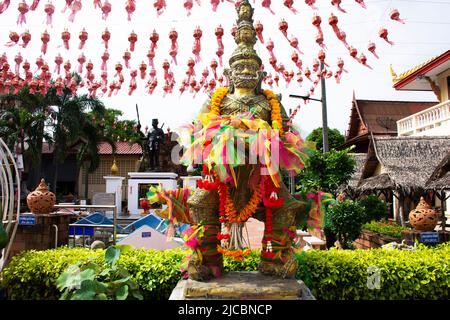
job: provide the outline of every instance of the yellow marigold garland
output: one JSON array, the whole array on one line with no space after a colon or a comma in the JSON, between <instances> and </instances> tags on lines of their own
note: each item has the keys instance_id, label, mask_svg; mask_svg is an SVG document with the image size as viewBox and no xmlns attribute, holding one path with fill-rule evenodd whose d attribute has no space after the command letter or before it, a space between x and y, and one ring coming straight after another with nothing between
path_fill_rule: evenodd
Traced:
<instances>
[{"instance_id":1,"label":"yellow marigold garland","mask_svg":"<svg viewBox=\"0 0 450 320\"><path fill-rule=\"evenodd\" d=\"M251 252L250 248L234 250L225 249L219 245L217 248L218 252L223 254L226 256L232 257L235 260L239 262L242 262L244 257L251 253Z\"/></svg>"},{"instance_id":2,"label":"yellow marigold garland","mask_svg":"<svg viewBox=\"0 0 450 320\"><path fill-rule=\"evenodd\" d=\"M276 130L278 129L282 135L283 130L282 124L281 107L277 97L271 90L267 89L263 91L265 96L268 100L271 107L271 114L272 128Z\"/></svg>"}]
</instances>

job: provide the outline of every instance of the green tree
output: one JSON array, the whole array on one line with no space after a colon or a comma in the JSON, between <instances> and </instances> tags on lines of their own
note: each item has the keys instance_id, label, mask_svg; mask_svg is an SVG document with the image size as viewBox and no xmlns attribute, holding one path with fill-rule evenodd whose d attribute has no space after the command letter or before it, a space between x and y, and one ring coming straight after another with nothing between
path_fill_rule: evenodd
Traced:
<instances>
[{"instance_id":1,"label":"green tree","mask_svg":"<svg viewBox=\"0 0 450 320\"><path fill-rule=\"evenodd\" d=\"M31 171L35 174L29 178L30 185L35 186L42 176L41 170L42 156L42 147L44 139L51 142L51 137L45 130L46 126L52 120L49 116L49 111L55 103L52 94L48 92L44 95L39 93L33 94L29 93L29 87L25 86L16 94L10 93L0 96L0 101L4 106L1 111L4 120L8 120L9 127L3 123L2 126L2 134L5 134L10 144L14 141L19 141L14 139L19 137L24 151L25 171Z\"/></svg>"},{"instance_id":2,"label":"green tree","mask_svg":"<svg viewBox=\"0 0 450 320\"><path fill-rule=\"evenodd\" d=\"M94 110L89 113L89 117L94 123L98 123L102 126L104 131L104 135L109 137L115 141L125 141L131 143L139 143L140 134L136 130L137 122L134 120L122 120L118 119L123 115L123 112L116 109L108 108L104 110L104 112L100 113Z\"/></svg>"},{"instance_id":3,"label":"green tree","mask_svg":"<svg viewBox=\"0 0 450 320\"><path fill-rule=\"evenodd\" d=\"M358 238L362 230L362 226L365 222L366 218L364 212L364 208L357 201L345 200L343 202L339 202L332 205L327 208L327 213L329 221L329 225L332 232L334 232L343 248L351 248L351 242Z\"/></svg>"},{"instance_id":4,"label":"green tree","mask_svg":"<svg viewBox=\"0 0 450 320\"><path fill-rule=\"evenodd\" d=\"M345 142L345 137L340 133L338 129L336 129L328 128L328 132L329 150L334 149ZM306 141L311 141L316 143L316 149L322 151L323 149L323 137L322 128L320 127L315 129L306 137Z\"/></svg>"},{"instance_id":5,"label":"green tree","mask_svg":"<svg viewBox=\"0 0 450 320\"><path fill-rule=\"evenodd\" d=\"M296 178L296 182L297 190L304 192L314 192L323 191L335 194L338 187L342 184L348 182L355 169L356 163L354 159L348 154L350 149L341 150L339 151L333 149L326 153L323 153L319 151L314 151L310 157L306 161L305 167Z\"/></svg>"}]
</instances>

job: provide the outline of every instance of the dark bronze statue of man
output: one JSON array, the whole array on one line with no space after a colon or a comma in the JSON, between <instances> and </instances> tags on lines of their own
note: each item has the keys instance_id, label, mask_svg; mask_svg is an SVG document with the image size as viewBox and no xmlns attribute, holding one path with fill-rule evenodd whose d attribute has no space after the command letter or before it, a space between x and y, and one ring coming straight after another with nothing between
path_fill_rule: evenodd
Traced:
<instances>
[{"instance_id":1,"label":"dark bronze statue of man","mask_svg":"<svg viewBox=\"0 0 450 320\"><path fill-rule=\"evenodd\" d=\"M161 145L164 144L164 133L162 129L158 127L158 119L152 119L152 128L148 134L148 144L150 160L150 170L158 170L160 167L159 160L159 156Z\"/></svg>"}]
</instances>

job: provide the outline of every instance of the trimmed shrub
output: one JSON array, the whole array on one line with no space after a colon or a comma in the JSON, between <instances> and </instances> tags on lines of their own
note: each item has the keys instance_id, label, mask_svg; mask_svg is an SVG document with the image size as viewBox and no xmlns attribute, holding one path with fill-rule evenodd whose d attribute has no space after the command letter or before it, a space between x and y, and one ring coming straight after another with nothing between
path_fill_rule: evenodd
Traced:
<instances>
[{"instance_id":1,"label":"trimmed shrub","mask_svg":"<svg viewBox=\"0 0 450 320\"><path fill-rule=\"evenodd\" d=\"M350 247L351 242L358 238L362 230L362 225L365 220L364 211L363 207L358 204L358 202L349 200L335 203L327 208L327 213L329 221L330 230L335 233L339 241L344 248Z\"/></svg>"},{"instance_id":2,"label":"trimmed shrub","mask_svg":"<svg viewBox=\"0 0 450 320\"><path fill-rule=\"evenodd\" d=\"M297 277L303 280L316 298L328 300L351 299L450 299L450 243L433 247L427 247L419 244L416 251L400 250L372 249L368 250L341 250L333 249L326 251L311 250L298 254L299 265ZM379 270L379 290L375 279L375 270ZM375 285L369 289L370 284Z\"/></svg>"},{"instance_id":3,"label":"trimmed shrub","mask_svg":"<svg viewBox=\"0 0 450 320\"><path fill-rule=\"evenodd\" d=\"M377 221L388 218L388 204L384 201L380 199L375 195L369 195L368 197L360 200L358 200L359 204L364 208L366 220L365 222L369 222L374 220Z\"/></svg>"},{"instance_id":4,"label":"trimmed shrub","mask_svg":"<svg viewBox=\"0 0 450 320\"><path fill-rule=\"evenodd\" d=\"M409 228L401 226L395 223L393 223L382 221L372 221L363 225L363 229L369 230L380 234L392 237L401 239L403 237L402 236L401 232L405 230L409 230Z\"/></svg>"},{"instance_id":5,"label":"trimmed shrub","mask_svg":"<svg viewBox=\"0 0 450 320\"><path fill-rule=\"evenodd\" d=\"M338 299L450 299L450 243L433 247L419 245L415 251L388 250L384 249L358 250L311 250L297 254L299 265L297 276L305 282L316 298L329 300ZM99 259L99 265L104 259L104 250L58 248L44 251L28 251L14 257L10 263L2 272L2 285L9 291L8 299L58 299L62 293L56 288L56 281L67 267L79 261L89 262L89 258ZM118 263L127 269L133 279L138 285L145 299L167 299L181 277L180 264L189 252L180 248L163 251L138 249L122 253ZM259 261L259 251L253 251L243 262L239 263L225 257L224 263L226 271L256 271ZM376 267L380 274L380 288L371 290L367 285L371 275L367 272L369 267Z\"/></svg>"}]
</instances>

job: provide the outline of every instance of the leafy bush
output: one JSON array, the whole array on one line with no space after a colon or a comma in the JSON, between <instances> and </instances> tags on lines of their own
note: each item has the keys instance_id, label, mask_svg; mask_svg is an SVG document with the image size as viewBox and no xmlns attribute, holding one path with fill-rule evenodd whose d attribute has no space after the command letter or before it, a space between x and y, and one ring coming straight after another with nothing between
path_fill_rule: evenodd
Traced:
<instances>
[{"instance_id":1,"label":"leafy bush","mask_svg":"<svg viewBox=\"0 0 450 320\"><path fill-rule=\"evenodd\" d=\"M450 242L434 247L427 247L420 244L415 251L375 249L367 250L339 250L333 249L326 251L309 250L298 255L299 265L297 277L303 280L316 298L328 300L351 299L450 299L450 293ZM375 278L369 267L373 270L378 270L380 275L379 289L377 289ZM368 284L375 284L371 288L370 290Z\"/></svg>"},{"instance_id":2,"label":"leafy bush","mask_svg":"<svg viewBox=\"0 0 450 320\"><path fill-rule=\"evenodd\" d=\"M2 285L8 289L8 299L52 300L59 299L61 294L57 287L57 280L69 266L79 262L87 263L94 258L98 265L103 262L105 250L94 250L79 248L72 248L62 247L57 249L38 251L33 250L23 252L19 255L13 257L11 262L2 272ZM189 252L183 249L175 249L162 251L154 250L137 249L122 253L118 261L121 266L128 271L133 281L137 283L144 299L167 299L182 276L180 269L181 262ZM257 271L259 260L259 251L254 251L241 262L237 262L227 257L224 258L224 271Z\"/></svg>"},{"instance_id":3,"label":"leafy bush","mask_svg":"<svg viewBox=\"0 0 450 320\"><path fill-rule=\"evenodd\" d=\"M296 276L303 280L317 299L450 299L450 243L430 248L419 245L416 251L407 251L378 249L364 250L311 250L298 254L299 266ZM89 258L104 259L104 250L99 250L59 248L45 251L28 251L14 257L9 265L3 270L2 277L4 287L8 288L10 299L58 299L61 295L56 286L56 280L68 266L78 261L88 261ZM181 277L179 269L181 262L188 252L181 249L175 249L163 251L138 249L123 253L117 261L131 274L131 278L138 284L145 299L167 299ZM224 263L226 271L255 271L259 262L259 251L253 251L241 264L225 257ZM370 290L367 285L368 275L367 269L371 266L377 267L380 273L380 289Z\"/></svg>"},{"instance_id":4,"label":"leafy bush","mask_svg":"<svg viewBox=\"0 0 450 320\"><path fill-rule=\"evenodd\" d=\"M121 265L117 263L122 252L130 251L132 246L111 246L105 252L104 261L100 263L100 259L85 261L81 261L69 267L57 280L57 286L62 292L61 300L126 300L126 298L143 300L143 298L138 286L131 278L129 272Z\"/></svg>"},{"instance_id":5,"label":"leafy bush","mask_svg":"<svg viewBox=\"0 0 450 320\"><path fill-rule=\"evenodd\" d=\"M365 221L364 210L358 203L350 200L344 200L346 201L336 203L328 207L327 212L331 231L335 233L339 241L344 248L349 247L352 241L358 238L362 230L362 225Z\"/></svg>"},{"instance_id":6,"label":"leafy bush","mask_svg":"<svg viewBox=\"0 0 450 320\"><path fill-rule=\"evenodd\" d=\"M363 229L369 230L378 233L392 237L397 238L402 238L402 236L401 232L405 230L410 230L406 227L404 227L397 224L383 221L372 221L363 225Z\"/></svg>"},{"instance_id":7,"label":"leafy bush","mask_svg":"<svg viewBox=\"0 0 450 320\"><path fill-rule=\"evenodd\" d=\"M380 199L375 195L370 195L366 198L362 199L358 201L360 205L364 208L366 218L366 222L369 222L373 220L378 221L382 219L388 219L388 204L384 201Z\"/></svg>"}]
</instances>

